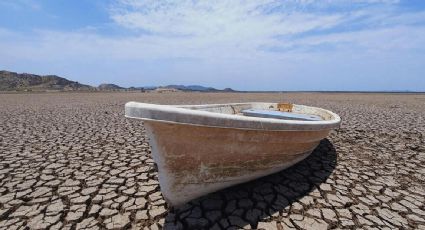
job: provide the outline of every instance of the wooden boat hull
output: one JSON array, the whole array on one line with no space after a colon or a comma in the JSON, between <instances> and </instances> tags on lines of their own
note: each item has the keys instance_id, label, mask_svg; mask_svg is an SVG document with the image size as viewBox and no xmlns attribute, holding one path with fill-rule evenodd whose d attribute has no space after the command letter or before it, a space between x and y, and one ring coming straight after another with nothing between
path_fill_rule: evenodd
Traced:
<instances>
[{"instance_id":1,"label":"wooden boat hull","mask_svg":"<svg viewBox=\"0 0 425 230\"><path fill-rule=\"evenodd\" d=\"M159 178L162 194L171 206L178 206L203 195L234 185L280 171L293 165L307 157L316 147L320 141L329 134L330 129L306 130L272 130L250 129L234 127L207 126L151 119L143 119L152 149L152 156L158 167Z\"/></svg>"}]
</instances>

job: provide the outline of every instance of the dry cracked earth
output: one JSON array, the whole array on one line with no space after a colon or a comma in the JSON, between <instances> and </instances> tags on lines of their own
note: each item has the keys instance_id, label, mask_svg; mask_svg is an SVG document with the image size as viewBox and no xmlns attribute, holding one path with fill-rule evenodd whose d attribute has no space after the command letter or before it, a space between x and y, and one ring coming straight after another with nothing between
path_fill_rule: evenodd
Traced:
<instances>
[{"instance_id":1,"label":"dry cracked earth","mask_svg":"<svg viewBox=\"0 0 425 230\"><path fill-rule=\"evenodd\" d=\"M367 94L311 94L307 93L273 94L129 93L46 93L42 94L0 94L0 229L252 229L425 229L425 95ZM179 208L169 208L162 197L157 177L157 170L151 156L143 125L140 121L125 119L123 115L124 103L131 100L167 104L190 104L253 101L284 101L322 107L337 112L344 119L341 128L332 132L330 136L322 141L312 155L300 163L286 170L251 182L226 189L193 201Z\"/></svg>"}]
</instances>

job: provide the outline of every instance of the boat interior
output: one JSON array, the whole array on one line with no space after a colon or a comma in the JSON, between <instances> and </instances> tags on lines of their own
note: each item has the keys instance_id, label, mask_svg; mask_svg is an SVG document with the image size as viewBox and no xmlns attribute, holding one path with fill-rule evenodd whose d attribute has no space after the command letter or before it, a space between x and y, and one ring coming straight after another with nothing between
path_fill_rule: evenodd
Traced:
<instances>
[{"instance_id":1,"label":"boat interior","mask_svg":"<svg viewBox=\"0 0 425 230\"><path fill-rule=\"evenodd\" d=\"M235 103L233 104L221 104L199 105L192 105L178 106L176 107L201 111L206 111L216 113L230 114L242 116L246 116L290 120L315 121L331 120L333 116L325 110L318 108L288 103Z\"/></svg>"}]
</instances>

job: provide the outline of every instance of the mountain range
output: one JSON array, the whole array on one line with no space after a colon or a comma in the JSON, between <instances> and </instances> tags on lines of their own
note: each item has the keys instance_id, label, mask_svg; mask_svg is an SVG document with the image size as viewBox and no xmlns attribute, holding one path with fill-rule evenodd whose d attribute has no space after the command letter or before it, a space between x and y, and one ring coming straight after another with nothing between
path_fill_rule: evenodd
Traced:
<instances>
[{"instance_id":1,"label":"mountain range","mask_svg":"<svg viewBox=\"0 0 425 230\"><path fill-rule=\"evenodd\" d=\"M69 80L65 78L54 75L37 75L33 74L12 72L3 70L4 71L0 71L0 91L44 91L48 90L69 91L121 91L144 90L171 89L179 91L187 91L210 92L233 92L234 90L230 88L227 88L223 90L219 90L211 87L206 87L198 85L174 85L160 86L138 87L131 87L127 88L119 86L115 84L105 83L95 87L88 85L82 84L78 82Z\"/></svg>"},{"instance_id":2,"label":"mountain range","mask_svg":"<svg viewBox=\"0 0 425 230\"><path fill-rule=\"evenodd\" d=\"M47 75L43 76L32 74L24 73L20 74L15 72L5 71L0 71L0 91L8 91L15 90L19 91L26 90L33 90L37 91L46 90L90 90L94 88L91 86L82 84L78 82L69 80L55 75Z\"/></svg>"}]
</instances>

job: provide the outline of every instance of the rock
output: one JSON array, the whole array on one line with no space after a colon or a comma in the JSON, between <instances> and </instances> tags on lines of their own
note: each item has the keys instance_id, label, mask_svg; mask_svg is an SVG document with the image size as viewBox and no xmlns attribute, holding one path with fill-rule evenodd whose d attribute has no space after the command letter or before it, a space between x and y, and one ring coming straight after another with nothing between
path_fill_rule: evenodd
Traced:
<instances>
[{"instance_id":1,"label":"rock","mask_svg":"<svg viewBox=\"0 0 425 230\"><path fill-rule=\"evenodd\" d=\"M9 216L14 217L24 217L28 218L32 216L34 216L40 214L40 213L44 207L45 206L36 205L32 205L34 206L21 206L14 212Z\"/></svg>"},{"instance_id":2,"label":"rock","mask_svg":"<svg viewBox=\"0 0 425 230\"><path fill-rule=\"evenodd\" d=\"M408 223L406 219L405 219L397 213L389 210L390 209L386 209L376 208L377 212L380 218L388 222L389 223L393 224L396 226L403 227L407 227L408 225Z\"/></svg>"},{"instance_id":3,"label":"rock","mask_svg":"<svg viewBox=\"0 0 425 230\"><path fill-rule=\"evenodd\" d=\"M340 219L341 225L344 227L348 228L355 225L355 223L350 219Z\"/></svg>"},{"instance_id":4,"label":"rock","mask_svg":"<svg viewBox=\"0 0 425 230\"><path fill-rule=\"evenodd\" d=\"M232 215L227 218L230 224L230 225L235 226L239 228L243 228L248 225L249 225L249 223L241 218L242 217Z\"/></svg>"},{"instance_id":5,"label":"rock","mask_svg":"<svg viewBox=\"0 0 425 230\"><path fill-rule=\"evenodd\" d=\"M49 215L54 215L58 213L63 212L64 208L64 207L63 203L61 199L58 199L54 201L49 205L47 206L46 213Z\"/></svg>"},{"instance_id":6,"label":"rock","mask_svg":"<svg viewBox=\"0 0 425 230\"><path fill-rule=\"evenodd\" d=\"M45 229L52 225L54 225L58 220L59 222L60 215L52 216L45 216L41 214L30 219L30 220L28 223L28 227L30 227L32 229Z\"/></svg>"},{"instance_id":7,"label":"rock","mask_svg":"<svg viewBox=\"0 0 425 230\"><path fill-rule=\"evenodd\" d=\"M76 228L79 229L99 229L99 227L97 227L98 222L94 217L90 217L88 218L83 220L79 223L77 223Z\"/></svg>"},{"instance_id":8,"label":"rock","mask_svg":"<svg viewBox=\"0 0 425 230\"><path fill-rule=\"evenodd\" d=\"M222 216L221 211L215 210L211 210L213 211L206 211L205 214L206 218L212 222L212 223L217 222L220 218Z\"/></svg>"},{"instance_id":9,"label":"rock","mask_svg":"<svg viewBox=\"0 0 425 230\"><path fill-rule=\"evenodd\" d=\"M118 213L118 211L114 209L104 208L102 208L101 212L98 214L103 217L108 217L113 215L117 213Z\"/></svg>"},{"instance_id":10,"label":"rock","mask_svg":"<svg viewBox=\"0 0 425 230\"><path fill-rule=\"evenodd\" d=\"M95 193L98 189L95 187L88 187L90 188L86 188L81 191L81 194L85 196L85 195L89 195Z\"/></svg>"},{"instance_id":11,"label":"rock","mask_svg":"<svg viewBox=\"0 0 425 230\"><path fill-rule=\"evenodd\" d=\"M159 207L154 207L154 208L149 210L149 216L152 218L157 218L157 217L165 215L167 211L163 206L157 206Z\"/></svg>"},{"instance_id":12,"label":"rock","mask_svg":"<svg viewBox=\"0 0 425 230\"><path fill-rule=\"evenodd\" d=\"M257 229L268 230L278 230L277 223L276 221L271 221L273 222L259 222L257 228Z\"/></svg>"},{"instance_id":13,"label":"rock","mask_svg":"<svg viewBox=\"0 0 425 230\"><path fill-rule=\"evenodd\" d=\"M308 214L314 218L320 218L318 219L322 218L320 209L309 209L308 211L307 209L307 214Z\"/></svg>"},{"instance_id":14,"label":"rock","mask_svg":"<svg viewBox=\"0 0 425 230\"><path fill-rule=\"evenodd\" d=\"M325 219L326 220L333 222L337 221L336 215L334 211L331 209L322 209L322 212L323 216Z\"/></svg>"},{"instance_id":15,"label":"rock","mask_svg":"<svg viewBox=\"0 0 425 230\"><path fill-rule=\"evenodd\" d=\"M88 196L79 196L75 198L71 199L71 203L74 204L80 204L85 203L88 199L89 201L90 196L86 195Z\"/></svg>"},{"instance_id":16,"label":"rock","mask_svg":"<svg viewBox=\"0 0 425 230\"><path fill-rule=\"evenodd\" d=\"M345 209L338 209L336 210L339 216L347 219L352 219L353 217L350 211L351 210ZM361 212L364 213L366 212Z\"/></svg>"},{"instance_id":17,"label":"rock","mask_svg":"<svg viewBox=\"0 0 425 230\"><path fill-rule=\"evenodd\" d=\"M130 224L130 218L129 220L130 213L126 213L122 214L117 214L111 217L112 218L108 218L103 222L106 224L106 228L109 229L123 229Z\"/></svg>"},{"instance_id":18,"label":"rock","mask_svg":"<svg viewBox=\"0 0 425 230\"><path fill-rule=\"evenodd\" d=\"M96 214L98 213L101 208L101 206L96 204L94 204L91 208L89 212L89 215Z\"/></svg>"},{"instance_id":19,"label":"rock","mask_svg":"<svg viewBox=\"0 0 425 230\"><path fill-rule=\"evenodd\" d=\"M324 183L320 185L320 190L325 191L332 191L332 189L330 185L325 183Z\"/></svg>"},{"instance_id":20,"label":"rock","mask_svg":"<svg viewBox=\"0 0 425 230\"><path fill-rule=\"evenodd\" d=\"M136 217L136 220L148 220L149 218L148 213L147 215L147 210L139 210L141 211L137 211L136 215L135 219Z\"/></svg>"},{"instance_id":21,"label":"rock","mask_svg":"<svg viewBox=\"0 0 425 230\"><path fill-rule=\"evenodd\" d=\"M408 214L410 215L407 215L407 218L417 223L421 223L425 224L425 219L416 215L412 214Z\"/></svg>"},{"instance_id":22,"label":"rock","mask_svg":"<svg viewBox=\"0 0 425 230\"><path fill-rule=\"evenodd\" d=\"M296 219L293 219L293 223L300 228L305 229L318 229L316 230L326 229L328 228L328 224L324 221L319 219L313 219L309 217L305 217L300 220Z\"/></svg>"}]
</instances>

